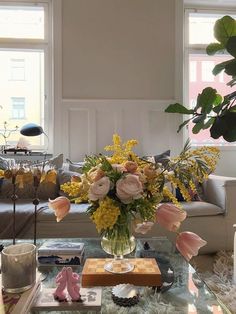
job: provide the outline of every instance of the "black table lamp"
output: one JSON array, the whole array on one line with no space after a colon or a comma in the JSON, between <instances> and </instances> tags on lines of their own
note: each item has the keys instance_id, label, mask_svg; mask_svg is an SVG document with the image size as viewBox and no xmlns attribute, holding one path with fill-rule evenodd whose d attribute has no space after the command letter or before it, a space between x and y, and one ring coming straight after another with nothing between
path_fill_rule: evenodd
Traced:
<instances>
[{"instance_id":1,"label":"black table lamp","mask_svg":"<svg viewBox=\"0 0 236 314\"><path fill-rule=\"evenodd\" d=\"M20 133L25 136L38 136L42 134L44 134L48 141L48 137L41 126L34 123L29 123L25 125L20 129ZM38 187L40 183L40 179L38 177L34 176L34 180L35 196L33 201L34 207L34 244L36 244L37 232L37 207L39 203L39 198L38 200L37 193ZM45 164L46 153L45 155L42 170L43 171Z\"/></svg>"}]
</instances>

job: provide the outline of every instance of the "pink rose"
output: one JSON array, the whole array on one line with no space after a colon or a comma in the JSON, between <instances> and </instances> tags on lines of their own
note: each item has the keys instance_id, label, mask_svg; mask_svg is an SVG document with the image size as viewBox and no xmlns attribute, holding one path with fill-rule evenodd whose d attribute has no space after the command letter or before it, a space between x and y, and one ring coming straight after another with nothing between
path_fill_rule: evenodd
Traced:
<instances>
[{"instance_id":1,"label":"pink rose","mask_svg":"<svg viewBox=\"0 0 236 314\"><path fill-rule=\"evenodd\" d=\"M180 223L185 219L187 215L185 211L171 204L166 203L159 206L156 212L156 222L167 229L168 230L173 232L177 231L180 226Z\"/></svg>"},{"instance_id":2,"label":"pink rose","mask_svg":"<svg viewBox=\"0 0 236 314\"><path fill-rule=\"evenodd\" d=\"M125 204L131 203L133 199L137 199L142 197L143 188L138 176L130 174L128 174L128 175L118 180L116 184L116 190L118 198Z\"/></svg>"},{"instance_id":3,"label":"pink rose","mask_svg":"<svg viewBox=\"0 0 236 314\"><path fill-rule=\"evenodd\" d=\"M124 166L128 172L133 173L135 173L136 169L137 171L138 166L136 162L130 161L126 161L124 165Z\"/></svg>"},{"instance_id":4,"label":"pink rose","mask_svg":"<svg viewBox=\"0 0 236 314\"><path fill-rule=\"evenodd\" d=\"M154 223L152 222L144 222L142 223L138 223L135 228L135 232L138 233L145 234L153 227Z\"/></svg>"},{"instance_id":5,"label":"pink rose","mask_svg":"<svg viewBox=\"0 0 236 314\"><path fill-rule=\"evenodd\" d=\"M112 164L112 166L113 170L121 173L126 172L127 172L126 168L121 164Z\"/></svg>"},{"instance_id":6,"label":"pink rose","mask_svg":"<svg viewBox=\"0 0 236 314\"><path fill-rule=\"evenodd\" d=\"M109 192L110 186L110 181L108 177L102 177L102 178L95 182L90 185L89 191L88 195L90 200L94 201L103 199L107 194Z\"/></svg>"},{"instance_id":7,"label":"pink rose","mask_svg":"<svg viewBox=\"0 0 236 314\"><path fill-rule=\"evenodd\" d=\"M51 208L55 211L55 215L57 218L56 217L57 222L60 222L68 213L70 209L70 201L67 197L61 196L53 200L50 200L49 198L49 205L48 203L49 208Z\"/></svg>"},{"instance_id":8,"label":"pink rose","mask_svg":"<svg viewBox=\"0 0 236 314\"><path fill-rule=\"evenodd\" d=\"M192 256L196 256L198 254L198 250L205 245L208 243L196 234L191 232L186 231L179 234L176 239L176 246L180 253L189 261L192 257Z\"/></svg>"}]
</instances>

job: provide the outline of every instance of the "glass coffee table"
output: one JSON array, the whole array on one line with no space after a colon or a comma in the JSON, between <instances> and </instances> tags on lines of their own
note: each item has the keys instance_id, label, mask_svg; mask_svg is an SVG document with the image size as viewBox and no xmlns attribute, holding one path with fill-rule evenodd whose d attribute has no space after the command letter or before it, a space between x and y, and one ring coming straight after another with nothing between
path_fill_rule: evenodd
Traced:
<instances>
[{"instance_id":1,"label":"glass coffee table","mask_svg":"<svg viewBox=\"0 0 236 314\"><path fill-rule=\"evenodd\" d=\"M207 286L200 278L194 269L177 251L172 243L168 239L164 238L153 238L137 239L137 245L135 251L128 257L140 257L144 255L157 258L161 270L173 270L174 275L171 280L172 284L168 284L162 287L161 291L148 287L144 287L140 288L140 302L136 305L130 308L121 308L113 302L111 292L112 287L102 287L102 298L101 313L129 313L130 309L134 313L166 313L189 314L207 314L212 313L216 314L227 313L231 313L227 308ZM104 252L101 247L99 238L79 238L75 239L54 239L59 241L78 242L83 242L85 245L85 251L84 262L86 258L102 258L111 257ZM42 276L42 290L51 287L56 287L55 283L53 279L60 270L62 266L40 266L38 269ZM72 267L77 273L81 273L83 268L83 264L81 265ZM51 310L50 311L45 308L42 313L61 313L59 309ZM38 240L37 245L40 245L49 238L42 240ZM33 313L41 313L40 311L33 310ZM149 245L149 250L144 250L144 246L147 249ZM62 313L71 313L69 311Z\"/></svg>"}]
</instances>

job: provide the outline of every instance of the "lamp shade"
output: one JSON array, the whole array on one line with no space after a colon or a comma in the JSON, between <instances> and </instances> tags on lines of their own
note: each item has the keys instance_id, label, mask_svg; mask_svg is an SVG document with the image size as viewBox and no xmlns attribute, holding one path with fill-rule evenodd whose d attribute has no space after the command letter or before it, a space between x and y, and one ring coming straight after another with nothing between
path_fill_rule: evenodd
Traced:
<instances>
[{"instance_id":1,"label":"lamp shade","mask_svg":"<svg viewBox=\"0 0 236 314\"><path fill-rule=\"evenodd\" d=\"M25 125L20 129L20 133L25 136L37 136L43 133L44 133L43 128L40 126L36 124L32 123L29 123Z\"/></svg>"}]
</instances>

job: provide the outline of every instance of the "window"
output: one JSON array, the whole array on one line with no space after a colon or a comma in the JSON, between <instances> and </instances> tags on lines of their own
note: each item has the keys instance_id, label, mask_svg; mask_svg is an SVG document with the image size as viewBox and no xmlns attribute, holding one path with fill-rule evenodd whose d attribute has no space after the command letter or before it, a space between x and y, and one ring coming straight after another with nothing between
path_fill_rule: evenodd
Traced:
<instances>
[{"instance_id":1,"label":"window","mask_svg":"<svg viewBox=\"0 0 236 314\"><path fill-rule=\"evenodd\" d=\"M13 58L10 60L11 66L10 64L11 69L10 70L10 79L16 81L20 81L25 80L25 59L17 59Z\"/></svg>"},{"instance_id":2,"label":"window","mask_svg":"<svg viewBox=\"0 0 236 314\"><path fill-rule=\"evenodd\" d=\"M13 97L11 98L12 104L12 118L15 119L25 119L25 98L21 97Z\"/></svg>"},{"instance_id":3,"label":"window","mask_svg":"<svg viewBox=\"0 0 236 314\"><path fill-rule=\"evenodd\" d=\"M231 15L235 18L234 12L227 13L222 10L222 12L217 12L213 10L199 9L185 9L185 23L186 27L185 32L185 67L187 71L185 72L186 80L189 84L186 87L185 103L192 107L196 102L197 96L205 87L209 86L215 88L222 95L228 95L233 89L227 86L226 82L230 81L229 77L223 73L215 76L211 73L215 65L229 59L228 54L219 54L212 56L208 56L205 51L208 44L216 41L213 35L213 28L216 20L227 14ZM233 145L220 138L216 140L211 138L209 130L200 131L198 134L193 134L192 131L193 124L189 123L187 138L188 136L191 140L192 144L199 145L207 144L208 145L214 144L215 145Z\"/></svg>"},{"instance_id":4,"label":"window","mask_svg":"<svg viewBox=\"0 0 236 314\"><path fill-rule=\"evenodd\" d=\"M1 119L0 124L11 119L18 119L17 124L20 128L27 123L35 123L42 126L46 134L49 134L49 119L52 109L47 105L52 103L49 82L52 82L52 54L51 47L52 29L51 24L52 20L51 15L51 0L43 0L39 1L33 0L2 0L0 4L0 84L1 88L0 101L2 108L0 114ZM46 145L44 136L37 136L28 139L32 149L45 149ZM11 137L11 141L16 143L21 135L16 131Z\"/></svg>"}]
</instances>

